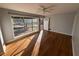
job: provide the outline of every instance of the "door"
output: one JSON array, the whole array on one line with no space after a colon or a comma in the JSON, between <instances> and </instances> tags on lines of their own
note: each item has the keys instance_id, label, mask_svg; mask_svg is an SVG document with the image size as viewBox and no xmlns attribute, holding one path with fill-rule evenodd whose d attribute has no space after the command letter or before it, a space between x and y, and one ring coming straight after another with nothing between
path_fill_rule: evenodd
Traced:
<instances>
[{"instance_id":1,"label":"door","mask_svg":"<svg viewBox=\"0 0 79 59\"><path fill-rule=\"evenodd\" d=\"M44 30L49 30L49 18L45 18L44 21Z\"/></svg>"}]
</instances>

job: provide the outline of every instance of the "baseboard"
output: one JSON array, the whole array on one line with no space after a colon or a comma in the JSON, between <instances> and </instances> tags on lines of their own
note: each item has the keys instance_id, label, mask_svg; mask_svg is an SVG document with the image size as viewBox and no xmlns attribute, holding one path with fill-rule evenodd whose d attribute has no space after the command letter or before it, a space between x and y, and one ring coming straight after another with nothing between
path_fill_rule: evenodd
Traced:
<instances>
[{"instance_id":1,"label":"baseboard","mask_svg":"<svg viewBox=\"0 0 79 59\"><path fill-rule=\"evenodd\" d=\"M49 30L52 32L55 32L60 34L67 35L72 37L72 34L68 34L63 32L58 32Z\"/></svg>"}]
</instances>

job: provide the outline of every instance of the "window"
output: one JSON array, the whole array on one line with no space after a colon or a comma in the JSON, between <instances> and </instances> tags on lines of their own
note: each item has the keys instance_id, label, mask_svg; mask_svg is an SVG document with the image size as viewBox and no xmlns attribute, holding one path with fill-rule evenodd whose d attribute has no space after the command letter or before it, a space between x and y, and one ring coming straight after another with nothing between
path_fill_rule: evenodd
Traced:
<instances>
[{"instance_id":1,"label":"window","mask_svg":"<svg viewBox=\"0 0 79 59\"><path fill-rule=\"evenodd\" d=\"M33 31L35 31L39 30L39 25L36 24L39 24L39 20L35 19L33 19Z\"/></svg>"},{"instance_id":2,"label":"window","mask_svg":"<svg viewBox=\"0 0 79 59\"><path fill-rule=\"evenodd\" d=\"M33 18L21 17L13 17L12 15L13 25L14 35L17 36L22 34L23 33L28 33L35 32L39 30L39 22L38 18Z\"/></svg>"}]
</instances>

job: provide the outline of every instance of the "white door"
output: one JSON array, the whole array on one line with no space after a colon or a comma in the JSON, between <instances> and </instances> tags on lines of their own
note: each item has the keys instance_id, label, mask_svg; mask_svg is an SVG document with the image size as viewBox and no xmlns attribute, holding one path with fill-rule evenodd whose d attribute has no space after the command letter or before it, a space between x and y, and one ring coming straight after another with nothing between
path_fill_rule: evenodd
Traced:
<instances>
[{"instance_id":1,"label":"white door","mask_svg":"<svg viewBox=\"0 0 79 59\"><path fill-rule=\"evenodd\" d=\"M50 19L46 18L44 20L44 30L48 30L49 29L48 25L49 27L49 20Z\"/></svg>"}]
</instances>

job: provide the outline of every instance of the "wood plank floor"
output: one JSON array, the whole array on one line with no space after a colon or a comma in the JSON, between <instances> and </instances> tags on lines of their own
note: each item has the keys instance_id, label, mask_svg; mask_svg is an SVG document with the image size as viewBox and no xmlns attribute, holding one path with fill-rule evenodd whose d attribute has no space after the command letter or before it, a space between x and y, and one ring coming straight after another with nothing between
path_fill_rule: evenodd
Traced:
<instances>
[{"instance_id":1,"label":"wood plank floor","mask_svg":"<svg viewBox=\"0 0 79 59\"><path fill-rule=\"evenodd\" d=\"M72 42L71 44L72 40L71 42L71 36L66 35L58 33L47 31L44 30L42 38L40 45L38 56L72 56L73 55L72 50ZM37 40L39 34L35 34L37 35L31 35L33 36L26 37L18 41L11 43L7 45L7 49L5 54L2 55L6 56L21 56L19 55L24 56L31 56L32 52L33 52L34 46Z\"/></svg>"},{"instance_id":2,"label":"wood plank floor","mask_svg":"<svg viewBox=\"0 0 79 59\"><path fill-rule=\"evenodd\" d=\"M5 56L19 56L23 54L26 49L27 51L29 50L28 48L28 50L27 49L29 45L32 41L34 39L35 41L35 35L31 35L33 36L26 37L17 41L15 41L7 45L6 46L6 53L2 55ZM26 54L28 55L30 53ZM31 46L30 48L31 51ZM34 43L35 43L35 42L34 41ZM32 44L33 46L33 43Z\"/></svg>"},{"instance_id":3,"label":"wood plank floor","mask_svg":"<svg viewBox=\"0 0 79 59\"><path fill-rule=\"evenodd\" d=\"M66 35L58 33L48 31L44 31L42 38L40 47L38 55L41 56L72 56L73 55L72 50L72 42L71 44L72 40L71 42L71 36Z\"/></svg>"}]
</instances>

